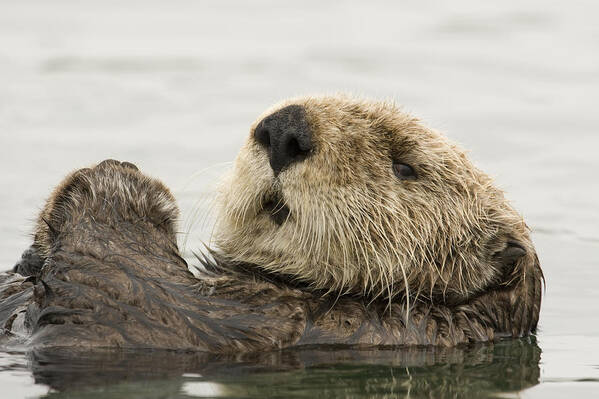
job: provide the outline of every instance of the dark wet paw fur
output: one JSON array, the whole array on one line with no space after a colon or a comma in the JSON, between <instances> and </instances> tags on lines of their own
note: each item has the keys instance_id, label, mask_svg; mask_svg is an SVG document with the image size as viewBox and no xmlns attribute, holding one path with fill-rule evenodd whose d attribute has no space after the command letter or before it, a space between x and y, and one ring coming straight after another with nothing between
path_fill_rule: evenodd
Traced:
<instances>
[{"instance_id":1,"label":"dark wet paw fur","mask_svg":"<svg viewBox=\"0 0 599 399\"><path fill-rule=\"evenodd\" d=\"M28 249L24 251L20 259L13 268L12 271L26 277L31 276L37 276L39 273L44 263L44 258L40 256L39 251L36 247L32 245Z\"/></svg>"},{"instance_id":2,"label":"dark wet paw fur","mask_svg":"<svg viewBox=\"0 0 599 399\"><path fill-rule=\"evenodd\" d=\"M157 180L144 175L134 164L110 159L101 162L94 167L80 169L67 176L52 193L38 219L33 242L42 257L47 257L56 239L68 224L78 223L82 218L91 217L98 221L115 224L123 220L147 220L165 232L175 241L176 222L179 212L174 198L166 186Z\"/></svg>"}]
</instances>

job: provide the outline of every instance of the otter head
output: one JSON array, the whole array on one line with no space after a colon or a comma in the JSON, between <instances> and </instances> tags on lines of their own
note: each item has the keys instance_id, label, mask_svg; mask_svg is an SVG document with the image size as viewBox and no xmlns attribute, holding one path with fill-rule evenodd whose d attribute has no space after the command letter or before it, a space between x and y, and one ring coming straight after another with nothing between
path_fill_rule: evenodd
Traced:
<instances>
[{"instance_id":1,"label":"otter head","mask_svg":"<svg viewBox=\"0 0 599 399\"><path fill-rule=\"evenodd\" d=\"M216 239L217 250L227 261L248 264L265 271L306 283L315 289L362 295L368 297L408 295L459 303L490 288L510 285L538 263L525 223L488 176L476 168L456 145L389 103L370 102L337 96L300 98L288 101L269 110L253 124L247 141L240 151L231 174L222 185Z\"/></svg>"}]
</instances>

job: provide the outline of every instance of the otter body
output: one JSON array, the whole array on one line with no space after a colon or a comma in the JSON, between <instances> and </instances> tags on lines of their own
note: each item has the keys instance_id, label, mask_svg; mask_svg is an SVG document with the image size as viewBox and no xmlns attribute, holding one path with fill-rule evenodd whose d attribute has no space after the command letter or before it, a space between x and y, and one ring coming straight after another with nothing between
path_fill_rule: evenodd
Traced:
<instances>
[{"instance_id":1,"label":"otter body","mask_svg":"<svg viewBox=\"0 0 599 399\"><path fill-rule=\"evenodd\" d=\"M216 244L200 278L193 277L178 251L175 234L178 209L168 189L127 162L107 161L69 175L53 193L39 217L33 244L12 272L0 275L0 323L3 343L18 343L33 347L113 347L187 349L218 353L248 352L314 344L377 345L452 345L528 335L535 330L540 309L542 273L525 224L486 175L471 165L460 149L389 104L363 102L344 97L294 99L271 109L252 126L250 135L221 191Z\"/></svg>"}]
</instances>

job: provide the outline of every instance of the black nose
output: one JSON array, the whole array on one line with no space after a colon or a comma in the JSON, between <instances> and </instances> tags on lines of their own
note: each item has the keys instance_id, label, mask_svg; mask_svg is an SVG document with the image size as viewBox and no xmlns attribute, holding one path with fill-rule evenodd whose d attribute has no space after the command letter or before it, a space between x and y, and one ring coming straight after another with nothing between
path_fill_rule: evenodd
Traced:
<instances>
[{"instance_id":1,"label":"black nose","mask_svg":"<svg viewBox=\"0 0 599 399\"><path fill-rule=\"evenodd\" d=\"M281 171L295 162L300 162L307 158L313 148L310 128L306 118L306 113L304 108L299 105L290 105L270 115L262 120L255 129L254 134L256 141L265 147L268 152L270 163L275 175L278 175Z\"/></svg>"}]
</instances>

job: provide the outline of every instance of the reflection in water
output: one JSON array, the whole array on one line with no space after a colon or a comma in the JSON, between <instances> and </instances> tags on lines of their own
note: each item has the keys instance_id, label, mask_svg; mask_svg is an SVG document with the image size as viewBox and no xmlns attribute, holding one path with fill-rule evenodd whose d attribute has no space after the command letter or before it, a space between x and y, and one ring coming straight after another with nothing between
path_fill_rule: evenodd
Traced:
<instances>
[{"instance_id":1,"label":"reflection in water","mask_svg":"<svg viewBox=\"0 0 599 399\"><path fill-rule=\"evenodd\" d=\"M518 391L538 384L540 375L539 364L541 351L534 337L459 348L354 349L322 347L231 357L192 353L145 351L139 352L107 351L88 353L70 351L36 352L30 354L29 363L37 383L49 385L54 390L46 396L52 398L70 397L76 393L78 397L128 398L133 396L149 398L168 397L282 397L382 398L399 397L428 397L441 398L486 397L505 392Z\"/></svg>"}]
</instances>

